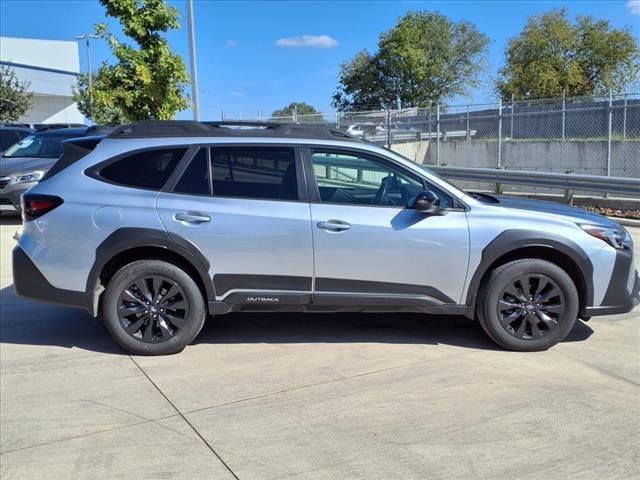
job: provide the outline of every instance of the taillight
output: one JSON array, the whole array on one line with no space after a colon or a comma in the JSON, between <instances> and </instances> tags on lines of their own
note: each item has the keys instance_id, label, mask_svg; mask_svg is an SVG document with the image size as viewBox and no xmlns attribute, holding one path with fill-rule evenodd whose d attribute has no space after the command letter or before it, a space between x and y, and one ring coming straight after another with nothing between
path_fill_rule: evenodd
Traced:
<instances>
[{"instance_id":1,"label":"taillight","mask_svg":"<svg viewBox=\"0 0 640 480\"><path fill-rule=\"evenodd\" d=\"M56 196L33 194L27 194L22 195L22 216L24 221L28 221L36 219L51 211L63 203L62 198Z\"/></svg>"}]
</instances>

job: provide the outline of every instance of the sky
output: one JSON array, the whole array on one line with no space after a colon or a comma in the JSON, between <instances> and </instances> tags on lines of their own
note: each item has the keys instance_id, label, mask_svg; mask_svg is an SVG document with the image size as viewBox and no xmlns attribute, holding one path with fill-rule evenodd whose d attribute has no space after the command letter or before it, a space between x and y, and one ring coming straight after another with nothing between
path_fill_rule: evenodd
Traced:
<instances>
[{"instance_id":1,"label":"sky","mask_svg":"<svg viewBox=\"0 0 640 480\"><path fill-rule=\"evenodd\" d=\"M640 0L621 1L317 1L229 1L194 0L196 43L201 119L219 119L222 111L254 118L259 110L265 115L294 101L309 103L324 113L331 111L331 98L337 84L339 65L362 49L375 51L380 33L392 28L399 17L411 10L436 10L455 21L470 20L490 38L487 71L480 79L480 86L468 92L468 96L452 99L454 104L481 103L495 100L494 83L504 58L504 50L509 39L522 31L528 17L555 8L567 8L570 15L585 14L607 19L615 28L628 27L636 38L640 38ZM105 16L104 9L96 0L0 0L0 31L3 36L64 40L72 40L77 34L92 33L96 23L106 22L114 33L120 34L118 20ZM183 57L188 68L189 57L185 0L170 0L170 4L180 9L183 26L180 30L169 32L167 37L174 50ZM94 70L99 62L113 60L105 43L98 39L92 43ZM86 70L86 52L83 45L80 54L82 72ZM178 114L178 118L192 118L189 110Z\"/></svg>"}]
</instances>

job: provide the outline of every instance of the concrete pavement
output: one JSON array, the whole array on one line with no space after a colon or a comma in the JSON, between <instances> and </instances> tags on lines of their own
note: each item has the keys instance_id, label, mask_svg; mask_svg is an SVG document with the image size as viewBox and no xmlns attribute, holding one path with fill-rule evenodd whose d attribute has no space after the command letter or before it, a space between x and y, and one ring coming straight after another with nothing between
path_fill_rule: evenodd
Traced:
<instances>
[{"instance_id":1,"label":"concrete pavement","mask_svg":"<svg viewBox=\"0 0 640 480\"><path fill-rule=\"evenodd\" d=\"M526 354L501 351L488 341L479 327L465 318L411 315L239 314L222 316L208 322L196 342L180 354L167 357L132 357L119 350L97 321L80 311L15 299L11 285L11 236L18 227L4 221L0 228L0 473L3 479L83 478L332 479L358 478L367 479L540 479L632 479L640 467L640 309L625 315L597 318L577 325L567 341L547 352ZM636 247L640 247L640 230L635 230Z\"/></svg>"}]
</instances>

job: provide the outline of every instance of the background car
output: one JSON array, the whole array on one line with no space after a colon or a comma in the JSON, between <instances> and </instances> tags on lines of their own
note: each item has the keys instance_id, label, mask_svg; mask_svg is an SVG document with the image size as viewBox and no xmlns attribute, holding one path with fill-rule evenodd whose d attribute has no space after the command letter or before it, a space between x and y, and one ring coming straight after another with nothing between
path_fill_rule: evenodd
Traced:
<instances>
[{"instance_id":1,"label":"background car","mask_svg":"<svg viewBox=\"0 0 640 480\"><path fill-rule=\"evenodd\" d=\"M1 153L7 150L16 143L33 133L33 130L25 126L17 124L4 124L0 124L0 153Z\"/></svg>"},{"instance_id":2,"label":"background car","mask_svg":"<svg viewBox=\"0 0 640 480\"><path fill-rule=\"evenodd\" d=\"M63 140L85 136L88 127L80 128L58 128L37 132L24 138L4 152L0 160L0 213L20 213L20 198L22 194L38 182L61 155L63 151Z\"/></svg>"}]
</instances>

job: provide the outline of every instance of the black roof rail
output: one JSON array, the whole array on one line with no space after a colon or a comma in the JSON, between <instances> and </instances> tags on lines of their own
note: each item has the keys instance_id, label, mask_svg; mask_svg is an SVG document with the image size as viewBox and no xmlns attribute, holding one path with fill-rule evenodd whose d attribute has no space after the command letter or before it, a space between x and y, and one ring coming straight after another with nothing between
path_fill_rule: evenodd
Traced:
<instances>
[{"instance_id":1,"label":"black roof rail","mask_svg":"<svg viewBox=\"0 0 640 480\"><path fill-rule=\"evenodd\" d=\"M236 126L240 127L271 128L275 128L284 125L280 122L239 120L223 120L221 121L206 121L200 122L206 125L217 127L229 127Z\"/></svg>"},{"instance_id":2,"label":"black roof rail","mask_svg":"<svg viewBox=\"0 0 640 480\"><path fill-rule=\"evenodd\" d=\"M337 139L362 143L362 141L344 132L329 127L323 124L304 124L282 123L251 121L177 121L143 121L118 127L107 136L112 139L123 138L180 137L184 136L199 137L236 137L303 138L333 140Z\"/></svg>"}]
</instances>

